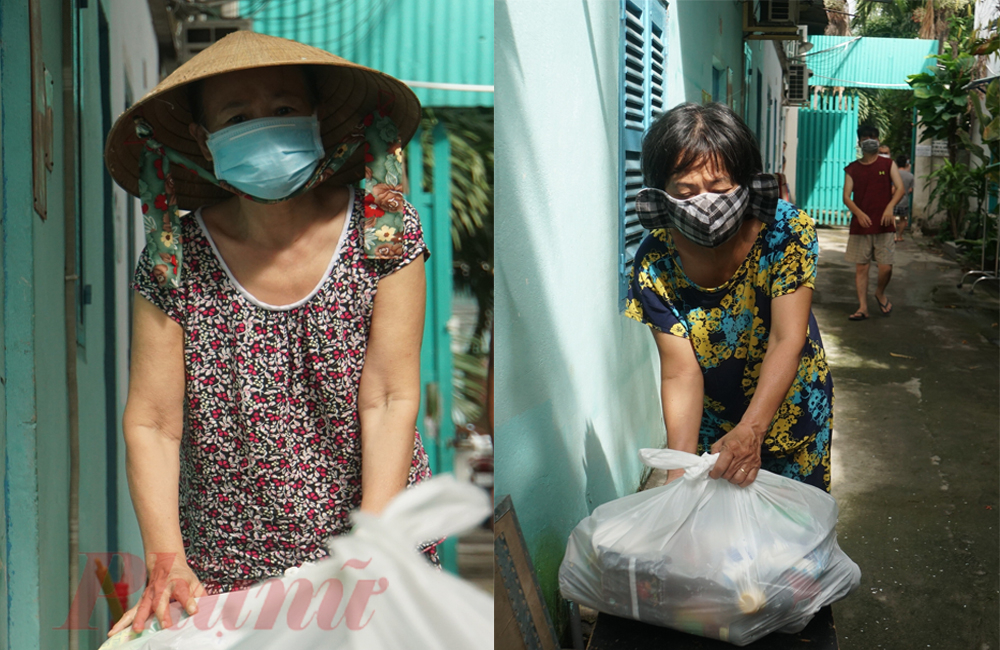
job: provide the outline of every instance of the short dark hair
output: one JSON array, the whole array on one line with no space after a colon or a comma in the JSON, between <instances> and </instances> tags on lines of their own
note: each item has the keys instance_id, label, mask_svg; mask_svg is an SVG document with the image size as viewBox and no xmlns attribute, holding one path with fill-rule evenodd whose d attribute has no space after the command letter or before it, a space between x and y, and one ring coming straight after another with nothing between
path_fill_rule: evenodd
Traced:
<instances>
[{"instance_id":1,"label":"short dark hair","mask_svg":"<svg viewBox=\"0 0 1000 650\"><path fill-rule=\"evenodd\" d=\"M199 79L190 83L187 87L189 104L192 120L198 124L204 126L203 87L205 79ZM302 71L305 80L308 96L312 105L315 107L319 104L319 98L318 85L315 71L312 66L308 65L291 66L296 67Z\"/></svg>"},{"instance_id":2,"label":"short dark hair","mask_svg":"<svg viewBox=\"0 0 1000 650\"><path fill-rule=\"evenodd\" d=\"M903 168L909 164L909 160L907 156L903 155L899 155L895 160L895 162L898 168Z\"/></svg>"},{"instance_id":3,"label":"short dark hair","mask_svg":"<svg viewBox=\"0 0 1000 650\"><path fill-rule=\"evenodd\" d=\"M876 139L880 137L878 128L871 124L861 124L857 130L857 134L859 139L867 137L872 137L876 138Z\"/></svg>"},{"instance_id":4,"label":"short dark hair","mask_svg":"<svg viewBox=\"0 0 1000 650\"><path fill-rule=\"evenodd\" d=\"M738 115L725 104L713 103L702 105L684 102L661 115L649 128L642 141L641 166L645 185L663 190L669 179L677 174L684 173L702 161L711 160L727 172L736 184L748 185L753 175L763 171L763 162L755 136Z\"/></svg>"}]
</instances>

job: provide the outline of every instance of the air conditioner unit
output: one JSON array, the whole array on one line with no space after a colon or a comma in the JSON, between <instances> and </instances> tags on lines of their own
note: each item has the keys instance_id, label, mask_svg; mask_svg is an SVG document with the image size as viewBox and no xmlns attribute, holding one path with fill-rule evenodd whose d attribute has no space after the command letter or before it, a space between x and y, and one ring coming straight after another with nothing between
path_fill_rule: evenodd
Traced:
<instances>
[{"instance_id":1,"label":"air conditioner unit","mask_svg":"<svg viewBox=\"0 0 1000 650\"><path fill-rule=\"evenodd\" d=\"M810 73L805 63L790 63L788 68L787 81L787 91L786 100L788 105L804 105L808 103L809 95L809 85L808 81Z\"/></svg>"},{"instance_id":2,"label":"air conditioner unit","mask_svg":"<svg viewBox=\"0 0 1000 650\"><path fill-rule=\"evenodd\" d=\"M799 4L797 0L768 0L764 5L761 18L761 25L798 25Z\"/></svg>"},{"instance_id":3,"label":"air conditioner unit","mask_svg":"<svg viewBox=\"0 0 1000 650\"><path fill-rule=\"evenodd\" d=\"M252 20L246 19L211 19L187 21L178 24L177 44L178 62L183 63L225 36L234 32L242 30L250 30L252 26Z\"/></svg>"}]
</instances>

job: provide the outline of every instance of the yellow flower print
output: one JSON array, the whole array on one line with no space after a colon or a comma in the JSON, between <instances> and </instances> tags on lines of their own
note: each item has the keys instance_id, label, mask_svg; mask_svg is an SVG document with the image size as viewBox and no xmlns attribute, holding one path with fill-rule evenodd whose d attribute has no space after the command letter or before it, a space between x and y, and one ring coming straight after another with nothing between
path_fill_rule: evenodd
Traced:
<instances>
[{"instance_id":1,"label":"yellow flower print","mask_svg":"<svg viewBox=\"0 0 1000 650\"><path fill-rule=\"evenodd\" d=\"M643 311L637 299L629 299L626 306L625 315L627 317L641 322L643 319Z\"/></svg>"},{"instance_id":2,"label":"yellow flower print","mask_svg":"<svg viewBox=\"0 0 1000 650\"><path fill-rule=\"evenodd\" d=\"M391 241L396 232L396 229L391 227L386 224L379 229L375 231L375 233L380 241Z\"/></svg>"},{"instance_id":3,"label":"yellow flower print","mask_svg":"<svg viewBox=\"0 0 1000 650\"><path fill-rule=\"evenodd\" d=\"M643 266L647 266L658 261L664 257L664 253L658 250L652 250L647 253L643 259Z\"/></svg>"},{"instance_id":4,"label":"yellow flower print","mask_svg":"<svg viewBox=\"0 0 1000 650\"><path fill-rule=\"evenodd\" d=\"M717 414L721 414L725 410L725 406L720 402L711 398L707 395L704 396L703 404L704 408L708 409L715 412Z\"/></svg>"},{"instance_id":5,"label":"yellow flower print","mask_svg":"<svg viewBox=\"0 0 1000 650\"><path fill-rule=\"evenodd\" d=\"M341 144L336 150L334 154L335 157L340 157L347 153L349 147L345 144Z\"/></svg>"},{"instance_id":6,"label":"yellow flower print","mask_svg":"<svg viewBox=\"0 0 1000 650\"><path fill-rule=\"evenodd\" d=\"M403 161L403 151L401 147L396 149L395 154L396 160L400 163L404 162Z\"/></svg>"},{"instance_id":7,"label":"yellow flower print","mask_svg":"<svg viewBox=\"0 0 1000 650\"><path fill-rule=\"evenodd\" d=\"M174 248L174 236L172 232L163 232L161 235L161 242L168 248Z\"/></svg>"},{"instance_id":8,"label":"yellow flower print","mask_svg":"<svg viewBox=\"0 0 1000 650\"><path fill-rule=\"evenodd\" d=\"M670 330L670 334L684 338L688 338L688 333L683 324L679 323L675 323Z\"/></svg>"}]
</instances>

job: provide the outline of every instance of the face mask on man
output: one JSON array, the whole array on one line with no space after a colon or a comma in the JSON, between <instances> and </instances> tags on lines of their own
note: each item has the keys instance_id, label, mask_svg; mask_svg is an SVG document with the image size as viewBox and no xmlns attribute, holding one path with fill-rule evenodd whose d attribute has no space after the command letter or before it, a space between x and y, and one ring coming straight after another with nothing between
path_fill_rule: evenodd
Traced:
<instances>
[{"instance_id":1,"label":"face mask on man","mask_svg":"<svg viewBox=\"0 0 1000 650\"><path fill-rule=\"evenodd\" d=\"M861 150L865 153L873 153L878 151L879 145L879 141L876 139L863 139L860 143Z\"/></svg>"},{"instance_id":2,"label":"face mask on man","mask_svg":"<svg viewBox=\"0 0 1000 650\"><path fill-rule=\"evenodd\" d=\"M281 116L257 119L226 127L209 135L206 144L212 155L216 178L224 181L246 194L268 200L280 200L292 194L308 181L325 155L317 115L307 116Z\"/></svg>"}]
</instances>

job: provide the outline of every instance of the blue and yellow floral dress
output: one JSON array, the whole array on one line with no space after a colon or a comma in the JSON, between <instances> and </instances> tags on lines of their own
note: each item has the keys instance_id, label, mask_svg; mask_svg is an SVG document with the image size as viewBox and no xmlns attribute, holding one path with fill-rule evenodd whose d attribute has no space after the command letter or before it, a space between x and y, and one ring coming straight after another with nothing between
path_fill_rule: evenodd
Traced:
<instances>
[{"instance_id":1,"label":"blue and yellow floral dress","mask_svg":"<svg viewBox=\"0 0 1000 650\"><path fill-rule=\"evenodd\" d=\"M656 330L689 339L704 374L704 406L697 451L702 453L741 420L755 392L769 338L772 299L794 292L799 287L814 288L819 247L812 218L786 201L779 201L773 224L763 224L752 249L733 277L722 286L708 289L696 285L686 276L668 229L652 230L637 250L628 296L626 315ZM774 418L762 446L762 468L829 491L831 471L830 456L833 410L833 384L815 317L810 313L807 337L795 379Z\"/></svg>"}]
</instances>

